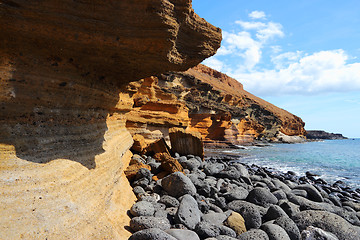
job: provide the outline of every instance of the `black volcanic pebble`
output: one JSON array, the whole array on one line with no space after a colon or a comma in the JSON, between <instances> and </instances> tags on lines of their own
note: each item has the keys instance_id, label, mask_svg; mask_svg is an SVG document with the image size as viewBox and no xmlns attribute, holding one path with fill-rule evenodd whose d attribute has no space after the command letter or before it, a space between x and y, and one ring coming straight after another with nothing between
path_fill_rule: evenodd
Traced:
<instances>
[{"instance_id":1,"label":"black volcanic pebble","mask_svg":"<svg viewBox=\"0 0 360 240\"><path fill-rule=\"evenodd\" d=\"M219 227L213 224L211 224L207 222L201 222L199 223L198 223L195 229L196 233L203 239L203 238L216 237L220 235L220 231Z\"/></svg>"},{"instance_id":2,"label":"black volcanic pebble","mask_svg":"<svg viewBox=\"0 0 360 240\"><path fill-rule=\"evenodd\" d=\"M180 229L167 229L169 230L165 230L165 232L174 237L178 240L200 240L200 239L196 232L190 230Z\"/></svg>"},{"instance_id":3,"label":"black volcanic pebble","mask_svg":"<svg viewBox=\"0 0 360 240\"><path fill-rule=\"evenodd\" d=\"M138 231L150 228L158 228L162 230L170 229L171 226L168 219L164 218L160 218L151 216L142 216L138 217L135 217L131 219L130 224L130 228L134 231Z\"/></svg>"},{"instance_id":4,"label":"black volcanic pebble","mask_svg":"<svg viewBox=\"0 0 360 240\"><path fill-rule=\"evenodd\" d=\"M299 189L304 190L308 193L308 198L313 201L319 202L323 202L324 200L322 196L318 190L312 185L308 184L303 184L295 187L295 189Z\"/></svg>"},{"instance_id":5,"label":"black volcanic pebble","mask_svg":"<svg viewBox=\"0 0 360 240\"><path fill-rule=\"evenodd\" d=\"M286 199L287 199L286 193L282 190L278 190L271 193L279 200Z\"/></svg>"},{"instance_id":6,"label":"black volcanic pebble","mask_svg":"<svg viewBox=\"0 0 360 240\"><path fill-rule=\"evenodd\" d=\"M262 222L262 218L260 213L258 207L257 207L250 203L245 202L245 201L236 200L228 204L229 208L237 212L244 218L246 227L248 229L254 228L258 228L261 226Z\"/></svg>"},{"instance_id":7,"label":"black volcanic pebble","mask_svg":"<svg viewBox=\"0 0 360 240\"><path fill-rule=\"evenodd\" d=\"M289 201L286 200L279 204L279 205L289 217L291 217L296 214L300 212L300 206L293 203Z\"/></svg>"},{"instance_id":8,"label":"black volcanic pebble","mask_svg":"<svg viewBox=\"0 0 360 240\"><path fill-rule=\"evenodd\" d=\"M130 240L150 240L148 239L155 240L177 240L176 238L168 234L160 229L156 228L149 228L151 229L147 229L139 231L133 234L129 239Z\"/></svg>"},{"instance_id":9,"label":"black volcanic pebble","mask_svg":"<svg viewBox=\"0 0 360 240\"><path fill-rule=\"evenodd\" d=\"M223 222L227 219L227 215L225 213L209 212L211 213L204 214L202 217L202 221L204 221L215 225L219 225L223 224Z\"/></svg>"},{"instance_id":10,"label":"black volcanic pebble","mask_svg":"<svg viewBox=\"0 0 360 240\"><path fill-rule=\"evenodd\" d=\"M180 163L183 167L184 168L185 168L191 171L198 169L201 165L201 164L197 159L193 158L190 159L185 161L183 161Z\"/></svg>"},{"instance_id":11,"label":"black volcanic pebble","mask_svg":"<svg viewBox=\"0 0 360 240\"><path fill-rule=\"evenodd\" d=\"M220 235L215 238L217 240L238 240L236 238L225 235ZM211 240L214 238L208 238L205 240Z\"/></svg>"},{"instance_id":12,"label":"black volcanic pebble","mask_svg":"<svg viewBox=\"0 0 360 240\"><path fill-rule=\"evenodd\" d=\"M131 207L130 212L133 216L137 217L138 216L151 216L154 214L155 210L155 209L152 203L145 201L140 201L138 202L137 202Z\"/></svg>"},{"instance_id":13,"label":"black volcanic pebble","mask_svg":"<svg viewBox=\"0 0 360 240\"><path fill-rule=\"evenodd\" d=\"M162 179L161 184L165 191L171 196L176 197L180 197L186 194L194 195L196 193L196 189L194 185L189 178L182 173L180 172L175 172L166 177Z\"/></svg>"},{"instance_id":14,"label":"black volcanic pebble","mask_svg":"<svg viewBox=\"0 0 360 240\"><path fill-rule=\"evenodd\" d=\"M268 223L270 224L265 224L261 226L261 229L265 232L266 232L269 238L269 240L291 240L287 233L283 228L278 225L272 224Z\"/></svg>"},{"instance_id":15,"label":"black volcanic pebble","mask_svg":"<svg viewBox=\"0 0 360 240\"><path fill-rule=\"evenodd\" d=\"M278 199L268 190L264 188L254 188L253 190L249 192L249 194L247 198L247 201L264 207L268 207L273 204L276 204L278 201Z\"/></svg>"},{"instance_id":16,"label":"black volcanic pebble","mask_svg":"<svg viewBox=\"0 0 360 240\"><path fill-rule=\"evenodd\" d=\"M247 198L249 194L249 191L242 187L239 187L235 186L227 191L223 196L227 201L239 200L243 200Z\"/></svg>"},{"instance_id":17,"label":"black volcanic pebble","mask_svg":"<svg viewBox=\"0 0 360 240\"><path fill-rule=\"evenodd\" d=\"M298 227L300 231L305 230L309 226L315 226L324 230L330 232L334 234L341 240L360 240L360 232L359 228L352 225L344 219L337 215L326 211L322 211L306 210L308 211L303 211L297 214L292 218Z\"/></svg>"},{"instance_id":18,"label":"black volcanic pebble","mask_svg":"<svg viewBox=\"0 0 360 240\"><path fill-rule=\"evenodd\" d=\"M285 216L287 217L288 215L286 213L280 206L276 205L271 205L273 206L270 206L267 212L264 216L264 220L267 221L273 220L280 217Z\"/></svg>"},{"instance_id":19,"label":"black volcanic pebble","mask_svg":"<svg viewBox=\"0 0 360 240\"><path fill-rule=\"evenodd\" d=\"M201 212L198 207L198 205L196 201L192 196L187 194L183 196L180 202L178 209L176 213L175 218L176 223L180 223L183 224L190 229L194 229L196 225L200 222L202 213Z\"/></svg>"},{"instance_id":20,"label":"black volcanic pebble","mask_svg":"<svg viewBox=\"0 0 360 240\"><path fill-rule=\"evenodd\" d=\"M225 168L224 164L220 163L212 163L214 164L207 163L204 167L204 171L206 174L207 175L213 175L217 174L223 170L225 169Z\"/></svg>"},{"instance_id":21,"label":"black volcanic pebble","mask_svg":"<svg viewBox=\"0 0 360 240\"><path fill-rule=\"evenodd\" d=\"M159 203L161 203L165 204L166 207L178 207L179 205L179 201L175 198L171 196L167 195L164 195L160 197Z\"/></svg>"},{"instance_id":22,"label":"black volcanic pebble","mask_svg":"<svg viewBox=\"0 0 360 240\"><path fill-rule=\"evenodd\" d=\"M243 233L237 237L238 239L243 240L269 240L269 238L267 234L263 230L257 229L251 229L248 231Z\"/></svg>"},{"instance_id":23,"label":"black volcanic pebble","mask_svg":"<svg viewBox=\"0 0 360 240\"><path fill-rule=\"evenodd\" d=\"M293 220L288 217L284 216L276 219L275 218L274 224L276 224L283 228L287 233L289 236L291 240L299 240L300 238L300 233L299 229Z\"/></svg>"},{"instance_id":24,"label":"black volcanic pebble","mask_svg":"<svg viewBox=\"0 0 360 240\"><path fill-rule=\"evenodd\" d=\"M228 236L233 237L235 238L237 234L236 233L234 230L228 227L223 225L219 225L220 233L221 235L225 235Z\"/></svg>"}]
</instances>

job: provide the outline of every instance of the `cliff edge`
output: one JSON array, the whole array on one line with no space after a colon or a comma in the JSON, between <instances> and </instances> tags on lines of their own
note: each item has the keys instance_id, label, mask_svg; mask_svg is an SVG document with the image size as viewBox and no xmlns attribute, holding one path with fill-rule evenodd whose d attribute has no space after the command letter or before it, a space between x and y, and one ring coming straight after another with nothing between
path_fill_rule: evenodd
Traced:
<instances>
[{"instance_id":1,"label":"cliff edge","mask_svg":"<svg viewBox=\"0 0 360 240\"><path fill-rule=\"evenodd\" d=\"M297 138L301 138L305 135L304 122L298 117L244 90L243 85L236 80L222 73L201 64L184 72L173 72L162 74L159 78L159 85L163 91L174 94L178 100L183 101L189 110L189 128L200 132L204 140L208 143L242 144L251 142L255 140L278 141L284 141L290 137Z\"/></svg>"},{"instance_id":2,"label":"cliff edge","mask_svg":"<svg viewBox=\"0 0 360 240\"><path fill-rule=\"evenodd\" d=\"M132 108L134 103L125 87L129 82L170 71L182 71L198 64L205 58L214 54L220 45L221 31L194 13L190 0L80 1L36 1L13 0L0 2L0 158L0 181L1 185L0 208L0 239L127 239L130 234L124 227L130 222L126 214L135 198L123 173L131 158L130 148L133 142L131 135L126 128L126 115Z\"/></svg>"}]
</instances>

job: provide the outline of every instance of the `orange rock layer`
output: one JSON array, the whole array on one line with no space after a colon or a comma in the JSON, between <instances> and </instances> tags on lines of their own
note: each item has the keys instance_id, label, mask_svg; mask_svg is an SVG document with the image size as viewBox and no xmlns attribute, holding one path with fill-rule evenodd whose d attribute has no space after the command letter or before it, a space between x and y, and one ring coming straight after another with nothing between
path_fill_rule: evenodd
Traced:
<instances>
[{"instance_id":1,"label":"orange rock layer","mask_svg":"<svg viewBox=\"0 0 360 240\"><path fill-rule=\"evenodd\" d=\"M245 144L256 140L279 141L283 139L281 133L290 136L301 136L305 135L304 123L300 118L261 99L245 91L242 84L224 74L203 65L199 65L184 72L171 72L130 84L133 91L134 107L127 115L127 126L132 134L142 134L149 141L163 137L168 137L168 129L172 127L179 127L199 132L207 145L222 145Z\"/></svg>"}]
</instances>

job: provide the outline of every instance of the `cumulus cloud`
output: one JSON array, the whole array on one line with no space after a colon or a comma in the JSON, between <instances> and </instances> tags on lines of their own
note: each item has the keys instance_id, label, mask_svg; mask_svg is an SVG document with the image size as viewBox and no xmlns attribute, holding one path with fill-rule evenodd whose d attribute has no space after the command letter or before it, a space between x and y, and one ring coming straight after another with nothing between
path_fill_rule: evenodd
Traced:
<instances>
[{"instance_id":1,"label":"cumulus cloud","mask_svg":"<svg viewBox=\"0 0 360 240\"><path fill-rule=\"evenodd\" d=\"M223 31L223 41L222 46L214 57L207 59L204 63L235 78L243 84L245 89L255 94L262 95L305 94L315 94L323 92L336 92L343 91L360 90L360 62L350 63L356 60L341 49L335 50L320 51L312 53L306 53L302 51L288 52L283 52L282 47L277 45L270 44L277 39L285 36L282 25L281 24L266 20L266 16L265 12L255 11L248 16L257 21L239 21L234 22L242 29L231 31ZM268 57L270 60L264 66L263 52L271 53Z\"/></svg>"},{"instance_id":2,"label":"cumulus cloud","mask_svg":"<svg viewBox=\"0 0 360 240\"><path fill-rule=\"evenodd\" d=\"M326 92L340 92L356 90L360 90L360 63L347 63L349 57L342 49L336 50L322 51L300 57L300 52L282 54L279 59L285 59L282 66L276 69L248 72L239 71L238 69L234 70L230 74L238 80L243 83L245 88L249 91L256 94L263 95L301 94L305 95ZM290 63L285 61L290 60Z\"/></svg>"},{"instance_id":3,"label":"cumulus cloud","mask_svg":"<svg viewBox=\"0 0 360 240\"><path fill-rule=\"evenodd\" d=\"M248 16L252 19L266 19L266 15L265 12L261 11L252 11Z\"/></svg>"}]
</instances>

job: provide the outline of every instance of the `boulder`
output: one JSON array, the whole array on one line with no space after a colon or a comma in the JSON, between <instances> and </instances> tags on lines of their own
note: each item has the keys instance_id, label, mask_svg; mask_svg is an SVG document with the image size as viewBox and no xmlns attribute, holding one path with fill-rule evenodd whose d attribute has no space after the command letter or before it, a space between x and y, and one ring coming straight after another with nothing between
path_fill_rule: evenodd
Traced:
<instances>
[{"instance_id":1,"label":"boulder","mask_svg":"<svg viewBox=\"0 0 360 240\"><path fill-rule=\"evenodd\" d=\"M189 155L189 154L201 157L203 160L204 154L204 145L202 140L201 135L199 132L191 131L180 128L173 128L169 129L169 135L172 148L173 151L178 153L181 155Z\"/></svg>"},{"instance_id":2,"label":"boulder","mask_svg":"<svg viewBox=\"0 0 360 240\"><path fill-rule=\"evenodd\" d=\"M228 204L229 208L237 212L243 217L245 221L246 229L257 228L261 227L262 222L262 218L258 208L252 204L250 203L245 202L245 201L236 200Z\"/></svg>"},{"instance_id":3,"label":"boulder","mask_svg":"<svg viewBox=\"0 0 360 240\"><path fill-rule=\"evenodd\" d=\"M268 223L261 226L261 229L266 232L269 238L269 240L290 240L290 238L287 233L283 228L278 225Z\"/></svg>"},{"instance_id":4,"label":"boulder","mask_svg":"<svg viewBox=\"0 0 360 240\"><path fill-rule=\"evenodd\" d=\"M136 203L131 207L130 212L133 216L137 217L138 216L151 216L154 214L155 210L155 209L152 203L150 202L144 201L140 201Z\"/></svg>"},{"instance_id":5,"label":"boulder","mask_svg":"<svg viewBox=\"0 0 360 240\"><path fill-rule=\"evenodd\" d=\"M307 192L308 196L309 199L313 201L319 202L323 202L324 200L321 194L313 185L307 184L302 184L297 186L293 189L297 189L304 190Z\"/></svg>"},{"instance_id":6,"label":"boulder","mask_svg":"<svg viewBox=\"0 0 360 240\"><path fill-rule=\"evenodd\" d=\"M186 194L194 195L196 193L196 189L194 185L189 178L182 173L180 172L175 172L166 177L161 180L161 184L165 191L171 196L176 197L180 197Z\"/></svg>"},{"instance_id":7,"label":"boulder","mask_svg":"<svg viewBox=\"0 0 360 240\"><path fill-rule=\"evenodd\" d=\"M249 192L249 194L247 198L247 201L264 207L268 207L273 204L276 204L278 201L278 199L268 190L264 188L259 188L257 187L255 188Z\"/></svg>"},{"instance_id":8,"label":"boulder","mask_svg":"<svg viewBox=\"0 0 360 240\"><path fill-rule=\"evenodd\" d=\"M139 217L135 217L131 219L130 223L130 227L134 232L138 231L151 228L158 228L162 230L170 229L171 226L168 219L164 218L149 216L141 216Z\"/></svg>"},{"instance_id":9,"label":"boulder","mask_svg":"<svg viewBox=\"0 0 360 240\"><path fill-rule=\"evenodd\" d=\"M246 232L245 220L244 219L240 214L236 212L232 212L230 216L226 219L225 224L231 228L235 231L237 235L239 235L245 232Z\"/></svg>"},{"instance_id":10,"label":"boulder","mask_svg":"<svg viewBox=\"0 0 360 240\"><path fill-rule=\"evenodd\" d=\"M161 162L161 166L163 170L164 170L168 173L181 172L183 172L183 168L179 162L174 158L171 157L169 153L163 152L165 153L156 153L154 156L154 157L157 161Z\"/></svg>"},{"instance_id":11,"label":"boulder","mask_svg":"<svg viewBox=\"0 0 360 240\"><path fill-rule=\"evenodd\" d=\"M312 226L322 229L333 234L341 240L346 240L350 239L355 240L360 240L360 231L358 227L352 225L344 219L337 215L329 212L323 211L307 210L299 213L293 216L292 218L298 227L300 231L306 230L307 227Z\"/></svg>"},{"instance_id":12,"label":"boulder","mask_svg":"<svg viewBox=\"0 0 360 240\"><path fill-rule=\"evenodd\" d=\"M243 233L237 237L238 239L243 240L269 240L267 233L262 230L258 229L250 229L250 230L244 233Z\"/></svg>"},{"instance_id":13,"label":"boulder","mask_svg":"<svg viewBox=\"0 0 360 240\"><path fill-rule=\"evenodd\" d=\"M202 213L201 212L198 207L197 201L191 196L191 195L187 194L182 197L178 208L175 217L175 221L184 225L188 228L192 230L195 229L196 225L200 222Z\"/></svg>"},{"instance_id":14,"label":"boulder","mask_svg":"<svg viewBox=\"0 0 360 240\"><path fill-rule=\"evenodd\" d=\"M147 144L144 137L141 135L137 134L133 136L133 140L134 142L131 148L131 150L132 150L139 153L144 154L146 150L147 146Z\"/></svg>"},{"instance_id":15,"label":"boulder","mask_svg":"<svg viewBox=\"0 0 360 240\"><path fill-rule=\"evenodd\" d=\"M196 232L190 230L182 229L167 229L169 230L165 230L165 232L174 237L178 240L200 240L200 239Z\"/></svg>"},{"instance_id":16,"label":"boulder","mask_svg":"<svg viewBox=\"0 0 360 240\"><path fill-rule=\"evenodd\" d=\"M304 240L311 240L315 239L326 240L339 240L335 235L329 232L327 232L319 228L313 227L314 226L310 226L301 232L301 239Z\"/></svg>"},{"instance_id":17,"label":"boulder","mask_svg":"<svg viewBox=\"0 0 360 240\"><path fill-rule=\"evenodd\" d=\"M276 224L283 228L287 233L291 240L300 240L300 233L299 229L293 220L288 217L283 216L276 219L275 218L274 224Z\"/></svg>"},{"instance_id":18,"label":"boulder","mask_svg":"<svg viewBox=\"0 0 360 240\"><path fill-rule=\"evenodd\" d=\"M169 234L158 228L151 228L143 230L142 230L135 233L128 239L130 240L166 240L178 240L178 239ZM194 239L196 239L195 237Z\"/></svg>"}]
</instances>

